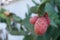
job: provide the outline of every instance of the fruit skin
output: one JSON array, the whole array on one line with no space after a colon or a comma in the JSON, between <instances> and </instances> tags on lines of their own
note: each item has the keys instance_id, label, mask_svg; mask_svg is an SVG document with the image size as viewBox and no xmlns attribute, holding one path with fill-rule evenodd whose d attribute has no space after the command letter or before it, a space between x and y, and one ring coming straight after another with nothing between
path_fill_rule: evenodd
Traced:
<instances>
[{"instance_id":1,"label":"fruit skin","mask_svg":"<svg viewBox=\"0 0 60 40\"><path fill-rule=\"evenodd\" d=\"M47 18L47 24L50 25L50 20L51 19Z\"/></svg>"},{"instance_id":2,"label":"fruit skin","mask_svg":"<svg viewBox=\"0 0 60 40\"><path fill-rule=\"evenodd\" d=\"M45 12L44 17L46 18L48 26L49 24L50 26L50 17L49 19L48 14L49 13Z\"/></svg>"},{"instance_id":3,"label":"fruit skin","mask_svg":"<svg viewBox=\"0 0 60 40\"><path fill-rule=\"evenodd\" d=\"M34 25L38 18L38 16L33 16L35 17L31 17L29 21L30 21L30 23Z\"/></svg>"},{"instance_id":4,"label":"fruit skin","mask_svg":"<svg viewBox=\"0 0 60 40\"><path fill-rule=\"evenodd\" d=\"M48 25L46 20L45 17L42 17L38 18L38 19L35 24L34 27L34 32L39 35L41 35L45 34L46 30L47 32Z\"/></svg>"}]
</instances>

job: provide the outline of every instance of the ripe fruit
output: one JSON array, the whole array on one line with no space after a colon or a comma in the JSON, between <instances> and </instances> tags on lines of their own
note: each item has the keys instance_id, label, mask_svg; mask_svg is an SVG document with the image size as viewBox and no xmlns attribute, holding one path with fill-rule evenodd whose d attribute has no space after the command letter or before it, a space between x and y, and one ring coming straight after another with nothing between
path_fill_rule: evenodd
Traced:
<instances>
[{"instance_id":1,"label":"ripe fruit","mask_svg":"<svg viewBox=\"0 0 60 40\"><path fill-rule=\"evenodd\" d=\"M47 24L50 25L50 21L49 17L45 20L47 20Z\"/></svg>"},{"instance_id":2,"label":"ripe fruit","mask_svg":"<svg viewBox=\"0 0 60 40\"><path fill-rule=\"evenodd\" d=\"M34 25L38 18L38 16L35 16L30 18L30 23Z\"/></svg>"},{"instance_id":3,"label":"ripe fruit","mask_svg":"<svg viewBox=\"0 0 60 40\"><path fill-rule=\"evenodd\" d=\"M34 26L34 30L36 34L41 35L43 35L46 31L48 27L47 21L46 21L45 17L42 17L38 18L38 20L36 22Z\"/></svg>"},{"instance_id":4,"label":"ripe fruit","mask_svg":"<svg viewBox=\"0 0 60 40\"><path fill-rule=\"evenodd\" d=\"M49 24L50 26L50 18L48 17L48 13L46 12L44 16L46 18L48 26Z\"/></svg>"}]
</instances>

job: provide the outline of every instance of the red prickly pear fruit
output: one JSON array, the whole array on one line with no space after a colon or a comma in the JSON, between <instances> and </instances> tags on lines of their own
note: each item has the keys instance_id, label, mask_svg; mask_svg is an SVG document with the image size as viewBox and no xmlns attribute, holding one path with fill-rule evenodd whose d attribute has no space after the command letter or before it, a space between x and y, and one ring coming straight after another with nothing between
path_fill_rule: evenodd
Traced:
<instances>
[{"instance_id":1,"label":"red prickly pear fruit","mask_svg":"<svg viewBox=\"0 0 60 40\"><path fill-rule=\"evenodd\" d=\"M50 18L47 18L47 22L49 26L50 24Z\"/></svg>"},{"instance_id":2,"label":"red prickly pear fruit","mask_svg":"<svg viewBox=\"0 0 60 40\"><path fill-rule=\"evenodd\" d=\"M50 26L50 17L49 19L48 14L49 13L45 12L44 17L46 18L48 26L49 24Z\"/></svg>"},{"instance_id":3,"label":"red prickly pear fruit","mask_svg":"<svg viewBox=\"0 0 60 40\"><path fill-rule=\"evenodd\" d=\"M34 25L38 18L38 16L35 16L30 18L30 23Z\"/></svg>"},{"instance_id":4,"label":"red prickly pear fruit","mask_svg":"<svg viewBox=\"0 0 60 40\"><path fill-rule=\"evenodd\" d=\"M45 34L46 30L47 32L48 25L46 19L44 17L40 17L40 19L39 17L34 26L34 32L39 35L41 35Z\"/></svg>"}]
</instances>

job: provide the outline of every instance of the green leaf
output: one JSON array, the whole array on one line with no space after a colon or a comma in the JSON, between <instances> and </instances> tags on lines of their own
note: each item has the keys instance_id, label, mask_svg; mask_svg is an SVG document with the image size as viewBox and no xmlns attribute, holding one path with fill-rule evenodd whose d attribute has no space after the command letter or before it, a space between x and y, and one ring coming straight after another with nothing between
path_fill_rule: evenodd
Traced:
<instances>
[{"instance_id":1,"label":"green leaf","mask_svg":"<svg viewBox=\"0 0 60 40\"><path fill-rule=\"evenodd\" d=\"M30 24L29 20L31 16L32 13L31 12L29 8L29 5L27 5L28 7L28 13L26 18L24 19L23 19L22 23L25 27L26 29L27 27L28 31L34 33L33 29L34 29L33 25L31 24Z\"/></svg>"},{"instance_id":2,"label":"green leaf","mask_svg":"<svg viewBox=\"0 0 60 40\"><path fill-rule=\"evenodd\" d=\"M11 32L12 31L11 26L11 22L9 17L7 17L6 22L7 26L7 30Z\"/></svg>"},{"instance_id":3,"label":"green leaf","mask_svg":"<svg viewBox=\"0 0 60 40\"><path fill-rule=\"evenodd\" d=\"M53 36L52 36L54 40L58 40L57 39L60 35L60 28L58 28L54 30L54 32Z\"/></svg>"},{"instance_id":4,"label":"green leaf","mask_svg":"<svg viewBox=\"0 0 60 40\"><path fill-rule=\"evenodd\" d=\"M20 22L20 20L23 20L21 18L16 15L13 15L13 19L14 17L15 21Z\"/></svg>"},{"instance_id":5,"label":"green leaf","mask_svg":"<svg viewBox=\"0 0 60 40\"><path fill-rule=\"evenodd\" d=\"M28 11L28 17L30 17L32 13L30 9L29 5L27 5Z\"/></svg>"},{"instance_id":6,"label":"green leaf","mask_svg":"<svg viewBox=\"0 0 60 40\"><path fill-rule=\"evenodd\" d=\"M0 17L0 22L2 23L6 23L6 19L4 19Z\"/></svg>"},{"instance_id":7,"label":"green leaf","mask_svg":"<svg viewBox=\"0 0 60 40\"><path fill-rule=\"evenodd\" d=\"M39 5L39 4L34 1L36 0L32 0L32 1L36 6Z\"/></svg>"},{"instance_id":8,"label":"green leaf","mask_svg":"<svg viewBox=\"0 0 60 40\"><path fill-rule=\"evenodd\" d=\"M22 31L24 30L20 30L20 32L19 32L15 30L10 31L12 32L9 31L10 34L13 35L27 35L27 32Z\"/></svg>"},{"instance_id":9,"label":"green leaf","mask_svg":"<svg viewBox=\"0 0 60 40\"><path fill-rule=\"evenodd\" d=\"M38 6L31 7L30 11L33 13L38 13L39 17L40 16L44 15L45 10L45 6L46 2L47 1L43 2Z\"/></svg>"},{"instance_id":10,"label":"green leaf","mask_svg":"<svg viewBox=\"0 0 60 40\"><path fill-rule=\"evenodd\" d=\"M7 23L7 30L8 30L10 34L15 35L26 35L27 33L28 32L24 32L23 30L18 31L17 28L12 28L11 26L11 22L9 17L6 19Z\"/></svg>"},{"instance_id":11,"label":"green leaf","mask_svg":"<svg viewBox=\"0 0 60 40\"><path fill-rule=\"evenodd\" d=\"M37 39L35 40L47 40L48 36L47 39L45 35L42 36L37 36Z\"/></svg>"},{"instance_id":12,"label":"green leaf","mask_svg":"<svg viewBox=\"0 0 60 40\"><path fill-rule=\"evenodd\" d=\"M6 16L2 13L1 15L0 13L0 17L4 19L6 19Z\"/></svg>"},{"instance_id":13,"label":"green leaf","mask_svg":"<svg viewBox=\"0 0 60 40\"><path fill-rule=\"evenodd\" d=\"M4 8L0 8L0 13L4 13L2 12L6 11Z\"/></svg>"},{"instance_id":14,"label":"green leaf","mask_svg":"<svg viewBox=\"0 0 60 40\"><path fill-rule=\"evenodd\" d=\"M34 6L30 8L30 11L33 13L37 13L38 11L38 6Z\"/></svg>"},{"instance_id":15,"label":"green leaf","mask_svg":"<svg viewBox=\"0 0 60 40\"><path fill-rule=\"evenodd\" d=\"M55 3L57 7L58 11L59 18L60 20L60 0L56 0Z\"/></svg>"},{"instance_id":16,"label":"green leaf","mask_svg":"<svg viewBox=\"0 0 60 40\"><path fill-rule=\"evenodd\" d=\"M51 40L53 33L55 28L51 26L49 26L45 34L46 38L46 40Z\"/></svg>"},{"instance_id":17,"label":"green leaf","mask_svg":"<svg viewBox=\"0 0 60 40\"><path fill-rule=\"evenodd\" d=\"M60 0L55 0L55 3L59 11L60 11Z\"/></svg>"},{"instance_id":18,"label":"green leaf","mask_svg":"<svg viewBox=\"0 0 60 40\"><path fill-rule=\"evenodd\" d=\"M4 22L5 24L6 20L7 17L2 13L1 15L0 13L0 22Z\"/></svg>"},{"instance_id":19,"label":"green leaf","mask_svg":"<svg viewBox=\"0 0 60 40\"><path fill-rule=\"evenodd\" d=\"M30 17L28 17L24 19L22 23L28 30L29 31L33 33L34 32L33 29L34 28L32 24L31 25L29 21Z\"/></svg>"},{"instance_id":20,"label":"green leaf","mask_svg":"<svg viewBox=\"0 0 60 40\"><path fill-rule=\"evenodd\" d=\"M60 12L58 12L59 20L60 18Z\"/></svg>"},{"instance_id":21,"label":"green leaf","mask_svg":"<svg viewBox=\"0 0 60 40\"><path fill-rule=\"evenodd\" d=\"M55 22L59 27L60 24L60 19L56 19Z\"/></svg>"},{"instance_id":22,"label":"green leaf","mask_svg":"<svg viewBox=\"0 0 60 40\"><path fill-rule=\"evenodd\" d=\"M33 35L32 34L30 35L26 35L24 39L22 40L35 40Z\"/></svg>"},{"instance_id":23,"label":"green leaf","mask_svg":"<svg viewBox=\"0 0 60 40\"><path fill-rule=\"evenodd\" d=\"M29 14L25 13L25 17L28 17L28 15Z\"/></svg>"},{"instance_id":24,"label":"green leaf","mask_svg":"<svg viewBox=\"0 0 60 40\"><path fill-rule=\"evenodd\" d=\"M38 15L40 16L44 15L45 10L45 6L46 2L42 2L44 3L41 3L38 9Z\"/></svg>"},{"instance_id":25,"label":"green leaf","mask_svg":"<svg viewBox=\"0 0 60 40\"><path fill-rule=\"evenodd\" d=\"M48 12L49 17L54 20L57 19L58 19L59 16L58 15L56 11L55 12L55 7L53 6L49 3L47 3L45 7L45 11Z\"/></svg>"},{"instance_id":26,"label":"green leaf","mask_svg":"<svg viewBox=\"0 0 60 40\"><path fill-rule=\"evenodd\" d=\"M58 26L52 19L50 25L54 27L58 28Z\"/></svg>"}]
</instances>

